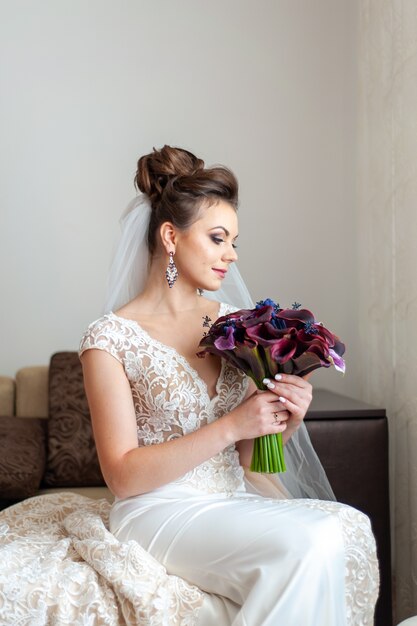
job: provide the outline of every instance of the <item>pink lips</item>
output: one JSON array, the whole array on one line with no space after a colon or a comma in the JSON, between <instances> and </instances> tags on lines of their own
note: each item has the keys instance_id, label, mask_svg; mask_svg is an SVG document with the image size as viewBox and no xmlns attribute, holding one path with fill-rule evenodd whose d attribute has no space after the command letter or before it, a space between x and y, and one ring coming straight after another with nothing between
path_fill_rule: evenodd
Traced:
<instances>
[{"instance_id":1,"label":"pink lips","mask_svg":"<svg viewBox=\"0 0 417 626\"><path fill-rule=\"evenodd\" d=\"M225 276L227 272L227 270L221 270L216 268L212 268L215 273L220 277L223 279Z\"/></svg>"}]
</instances>

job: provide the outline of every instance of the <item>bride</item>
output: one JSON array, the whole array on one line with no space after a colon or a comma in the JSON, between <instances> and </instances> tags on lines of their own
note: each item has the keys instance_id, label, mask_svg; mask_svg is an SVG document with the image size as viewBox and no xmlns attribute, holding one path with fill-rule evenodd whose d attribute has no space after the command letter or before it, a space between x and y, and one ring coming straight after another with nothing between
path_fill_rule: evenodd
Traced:
<instances>
[{"instance_id":1,"label":"bride","mask_svg":"<svg viewBox=\"0 0 417 626\"><path fill-rule=\"evenodd\" d=\"M110 511L109 529L119 541L135 540L172 573L207 592L198 613L198 625L269 626L343 626L372 624L379 580L374 540L368 517L353 508L336 502L323 470L310 444L303 421L312 398L312 385L308 380L287 374L265 382L268 390L260 392L240 370L215 356L197 358L198 344L211 321L251 303L236 267L238 231L238 184L232 171L222 166L206 168L203 161L186 150L167 146L139 158L135 182L141 193L125 212L125 229L112 268L105 314L89 324L81 339L79 351L97 451L104 479L115 498ZM282 432L288 470L285 476L254 474L249 470L253 441L257 436Z\"/></svg>"}]
</instances>

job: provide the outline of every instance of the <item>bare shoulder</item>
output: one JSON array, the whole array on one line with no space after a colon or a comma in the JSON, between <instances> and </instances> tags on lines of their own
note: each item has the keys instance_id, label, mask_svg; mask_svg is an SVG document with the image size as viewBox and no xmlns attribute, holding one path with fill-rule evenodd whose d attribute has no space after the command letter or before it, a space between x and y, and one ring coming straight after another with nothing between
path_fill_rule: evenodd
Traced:
<instances>
[{"instance_id":1,"label":"bare shoulder","mask_svg":"<svg viewBox=\"0 0 417 626\"><path fill-rule=\"evenodd\" d=\"M141 316L147 314L149 307L146 300L143 296L143 294L139 294L119 308L113 311L115 315L123 318L132 319L140 319Z\"/></svg>"}]
</instances>

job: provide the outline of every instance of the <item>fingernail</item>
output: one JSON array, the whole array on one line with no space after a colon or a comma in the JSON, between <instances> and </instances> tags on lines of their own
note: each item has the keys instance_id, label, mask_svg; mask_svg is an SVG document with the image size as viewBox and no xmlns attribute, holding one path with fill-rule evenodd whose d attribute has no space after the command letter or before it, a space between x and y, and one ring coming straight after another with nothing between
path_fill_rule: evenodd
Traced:
<instances>
[{"instance_id":1,"label":"fingernail","mask_svg":"<svg viewBox=\"0 0 417 626\"><path fill-rule=\"evenodd\" d=\"M274 383L270 382L265 385L270 389L275 389L275 387Z\"/></svg>"},{"instance_id":2,"label":"fingernail","mask_svg":"<svg viewBox=\"0 0 417 626\"><path fill-rule=\"evenodd\" d=\"M279 397L279 401L282 403L285 403L286 401L287 400L283 397Z\"/></svg>"},{"instance_id":3,"label":"fingernail","mask_svg":"<svg viewBox=\"0 0 417 626\"><path fill-rule=\"evenodd\" d=\"M262 382L266 385L269 383L270 383L270 379L266 378L264 378Z\"/></svg>"},{"instance_id":4,"label":"fingernail","mask_svg":"<svg viewBox=\"0 0 417 626\"><path fill-rule=\"evenodd\" d=\"M282 375L281 374L277 374L273 377L276 378L274 379L278 381L282 379Z\"/></svg>"}]
</instances>

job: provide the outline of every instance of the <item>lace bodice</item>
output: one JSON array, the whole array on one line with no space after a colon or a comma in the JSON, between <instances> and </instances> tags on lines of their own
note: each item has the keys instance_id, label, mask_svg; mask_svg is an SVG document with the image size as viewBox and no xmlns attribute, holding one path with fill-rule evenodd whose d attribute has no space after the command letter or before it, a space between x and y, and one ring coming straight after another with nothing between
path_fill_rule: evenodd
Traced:
<instances>
[{"instance_id":1,"label":"lace bodice","mask_svg":"<svg viewBox=\"0 0 417 626\"><path fill-rule=\"evenodd\" d=\"M87 348L97 348L107 351L122 364L130 385L136 415L138 446L153 445L185 435L217 419L237 406L244 398L249 383L246 375L223 359L214 397L210 399L206 383L188 361L174 349L153 338L135 321L118 316L111 311L90 323L82 336L78 351L79 357ZM245 490L243 478L244 474L235 445L232 444L207 461L202 463L175 482L185 482L200 490L208 492L230 492ZM233 306L221 302L219 316L237 310Z\"/></svg>"}]
</instances>

